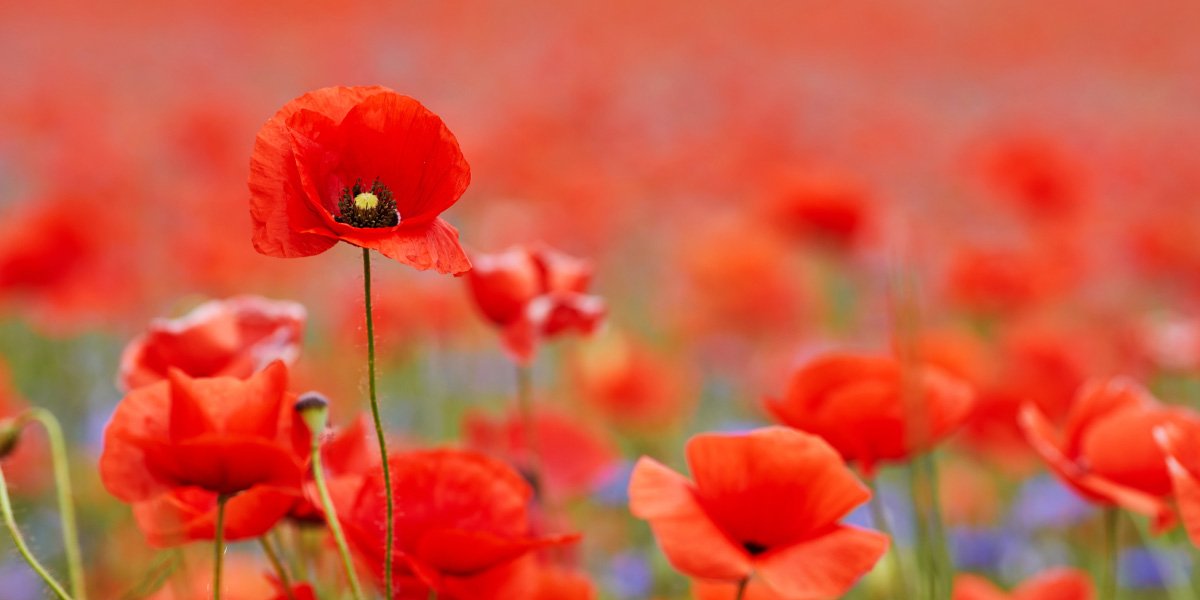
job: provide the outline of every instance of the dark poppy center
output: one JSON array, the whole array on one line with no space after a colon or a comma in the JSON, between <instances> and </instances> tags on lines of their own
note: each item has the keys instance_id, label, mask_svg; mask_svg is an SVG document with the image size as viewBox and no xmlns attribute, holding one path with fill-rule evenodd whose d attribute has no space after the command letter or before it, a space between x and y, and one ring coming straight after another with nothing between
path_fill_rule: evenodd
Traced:
<instances>
[{"instance_id":1,"label":"dark poppy center","mask_svg":"<svg viewBox=\"0 0 1200 600\"><path fill-rule=\"evenodd\" d=\"M750 555L755 556L763 553L767 550L767 546L753 541L748 541L743 543L743 547Z\"/></svg>"},{"instance_id":2,"label":"dark poppy center","mask_svg":"<svg viewBox=\"0 0 1200 600\"><path fill-rule=\"evenodd\" d=\"M359 228L382 228L395 226L399 223L400 217L392 193L377 177L370 188L365 187L360 178L351 186L344 188L340 196L338 204L339 214L334 215L335 221Z\"/></svg>"}]
</instances>

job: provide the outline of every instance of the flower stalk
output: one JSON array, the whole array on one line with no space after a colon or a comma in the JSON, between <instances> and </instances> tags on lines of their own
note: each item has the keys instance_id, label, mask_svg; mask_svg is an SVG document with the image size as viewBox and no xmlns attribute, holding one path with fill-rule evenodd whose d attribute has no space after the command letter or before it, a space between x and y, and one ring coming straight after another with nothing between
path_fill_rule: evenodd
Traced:
<instances>
[{"instance_id":1,"label":"flower stalk","mask_svg":"<svg viewBox=\"0 0 1200 600\"><path fill-rule=\"evenodd\" d=\"M377 399L376 382L376 364L371 285L371 262L369 249L364 247L362 251L363 263L365 318L367 332L368 352L368 385L370 404L381 460L381 466L386 497L384 564L385 598L392 598L392 552L394 533L394 502L391 484L385 435ZM318 473L317 478L321 479L320 469L316 469Z\"/></svg>"},{"instance_id":2,"label":"flower stalk","mask_svg":"<svg viewBox=\"0 0 1200 600\"><path fill-rule=\"evenodd\" d=\"M312 472L327 524L338 548L345 573L351 589L352 599L363 600L363 596L345 536L326 482L320 450L320 436L325 426L328 410L328 403L321 395L313 393L303 395L296 405L296 409L309 429L311 441L310 448Z\"/></svg>"},{"instance_id":3,"label":"flower stalk","mask_svg":"<svg viewBox=\"0 0 1200 600\"><path fill-rule=\"evenodd\" d=\"M213 596L214 600L220 600L223 565L223 559L225 551L224 534L224 526L225 510L228 499L228 495L220 494L217 500L217 511L215 527L214 546Z\"/></svg>"},{"instance_id":4,"label":"flower stalk","mask_svg":"<svg viewBox=\"0 0 1200 600\"><path fill-rule=\"evenodd\" d=\"M73 596L78 600L86 600L85 579L70 477L67 452L64 434L58 420L47 410L40 408L33 408L26 412L30 419L39 422L47 433L51 453L53 476L55 481L57 501L59 508L64 550L67 562L69 582Z\"/></svg>"},{"instance_id":5,"label":"flower stalk","mask_svg":"<svg viewBox=\"0 0 1200 600\"><path fill-rule=\"evenodd\" d=\"M18 551L26 562L41 578L60 600L72 600L66 591L40 563L29 549L18 527L13 512L6 482L2 468L0 468L0 513Z\"/></svg>"}]
</instances>

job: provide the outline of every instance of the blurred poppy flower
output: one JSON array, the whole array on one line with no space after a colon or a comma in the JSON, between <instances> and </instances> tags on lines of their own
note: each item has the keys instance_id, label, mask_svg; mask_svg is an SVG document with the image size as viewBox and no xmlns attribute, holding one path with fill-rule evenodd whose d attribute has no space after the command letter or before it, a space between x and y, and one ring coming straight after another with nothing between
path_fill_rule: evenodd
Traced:
<instances>
[{"instance_id":1,"label":"blurred poppy flower","mask_svg":"<svg viewBox=\"0 0 1200 600\"><path fill-rule=\"evenodd\" d=\"M179 319L159 319L152 322L147 331L130 342L122 353L118 382L122 389L128 390L166 379L171 368L177 369L191 377L208 377L225 376L245 378L277 359L291 364L298 355L306 317L305 307L293 302L273 301L254 296L240 296L232 298L206 302Z\"/></svg>"},{"instance_id":2,"label":"blurred poppy flower","mask_svg":"<svg viewBox=\"0 0 1200 600\"><path fill-rule=\"evenodd\" d=\"M136 257L123 255L131 246L110 243L112 239L128 239L132 237L130 224L115 218L110 206L94 197L59 193L40 198L36 201L9 206L0 222L0 297L18 306L47 331L57 333L88 325L111 323L113 314L121 314L136 303L141 288L137 270L128 267Z\"/></svg>"},{"instance_id":3,"label":"blurred poppy flower","mask_svg":"<svg viewBox=\"0 0 1200 600\"><path fill-rule=\"evenodd\" d=\"M1155 439L1166 458L1166 462L1176 506L1189 538L1195 546L1200 547L1200 421L1190 420L1163 425L1154 431Z\"/></svg>"},{"instance_id":4,"label":"blurred poppy flower","mask_svg":"<svg viewBox=\"0 0 1200 600\"><path fill-rule=\"evenodd\" d=\"M1091 581L1086 572L1070 568L1056 568L1044 571L1028 579L1015 588L1010 593L1006 593L985 578L969 574L961 574L955 577L951 600L1090 600L1095 596Z\"/></svg>"},{"instance_id":5,"label":"blurred poppy flower","mask_svg":"<svg viewBox=\"0 0 1200 600\"><path fill-rule=\"evenodd\" d=\"M792 375L786 394L781 398L767 398L767 410L781 423L822 437L841 453L846 460L855 461L869 477L877 462L885 460L903 461L930 448L954 431L968 415L973 403L973 391L965 382L932 365L919 366L913 376L911 397L906 397L906 375L900 361L892 357L833 353L821 356L805 364Z\"/></svg>"},{"instance_id":6,"label":"blurred poppy flower","mask_svg":"<svg viewBox=\"0 0 1200 600\"><path fill-rule=\"evenodd\" d=\"M1020 423L1028 441L1054 474L1088 500L1105 505L1114 505L1153 517L1157 530L1164 530L1173 524L1174 517L1165 498L1171 494L1171 480L1164 455L1154 438L1155 428L1170 424L1186 427L1200 427L1196 414L1186 408L1161 405L1140 385L1124 377L1091 381L1082 388L1060 435L1036 406L1027 403L1022 409Z\"/></svg>"},{"instance_id":7,"label":"blurred poppy flower","mask_svg":"<svg viewBox=\"0 0 1200 600\"><path fill-rule=\"evenodd\" d=\"M787 176L772 198L767 210L772 223L781 226L788 235L811 244L822 245L844 252L853 249L863 238L871 224L878 201L866 186L851 174L831 169L814 168Z\"/></svg>"},{"instance_id":8,"label":"blurred poppy flower","mask_svg":"<svg viewBox=\"0 0 1200 600\"><path fill-rule=\"evenodd\" d=\"M500 328L505 349L519 362L527 363L531 360L539 339L548 338L571 331L587 334L592 332L599 326L607 311L605 304L599 297L586 294L592 275L592 268L589 263L543 246L511 248L501 253L474 255L474 266L467 276L468 285L477 307L490 322Z\"/></svg>"},{"instance_id":9,"label":"blurred poppy flower","mask_svg":"<svg viewBox=\"0 0 1200 600\"><path fill-rule=\"evenodd\" d=\"M1018 422L1022 404L1032 401L1053 424L1062 424L1078 391L1090 374L1096 371L1100 361L1086 337L1077 331L1025 326L1009 326L991 362L994 368L979 384L977 399L956 440L992 463L1015 473L1027 473L1037 467L1039 460L1028 444Z\"/></svg>"},{"instance_id":10,"label":"blurred poppy flower","mask_svg":"<svg viewBox=\"0 0 1200 600\"><path fill-rule=\"evenodd\" d=\"M304 467L304 440L292 437L305 430L294 424L293 395L286 393L287 368L277 361L245 381L229 377L193 378L173 369L166 380L131 391L119 404L105 432L103 451L100 460L101 481L111 494L134 505L135 520L152 545L160 546L176 545L191 540L213 539L218 496L227 496L225 536L232 541L262 535L285 514L299 496Z\"/></svg>"},{"instance_id":11,"label":"blurred poppy flower","mask_svg":"<svg viewBox=\"0 0 1200 600\"><path fill-rule=\"evenodd\" d=\"M629 337L614 335L597 341L581 349L570 363L575 388L584 402L614 425L627 429L650 431L680 423L689 417L694 405L691 376L682 366Z\"/></svg>"},{"instance_id":12,"label":"blurred poppy flower","mask_svg":"<svg viewBox=\"0 0 1200 600\"><path fill-rule=\"evenodd\" d=\"M1035 222L1057 222L1077 215L1089 204L1084 167L1058 143L1046 136L1024 135L996 139L987 147L981 149L978 159L981 175L1001 199L1011 204L1022 216Z\"/></svg>"},{"instance_id":13,"label":"blurred poppy flower","mask_svg":"<svg viewBox=\"0 0 1200 600\"><path fill-rule=\"evenodd\" d=\"M470 182L470 171L456 140L439 117L413 99L379 86L322 88L292 100L270 118L257 135L251 160L249 182L254 247L261 253L276 257L301 257L322 253L340 241L379 251L383 255L416 268L456 274L470 270L470 262L458 241L458 231L438 216L457 201Z\"/></svg>"},{"instance_id":14,"label":"blurred poppy flower","mask_svg":"<svg viewBox=\"0 0 1200 600\"><path fill-rule=\"evenodd\" d=\"M639 459L630 484L630 509L636 517L647 520L670 563L682 573L701 579L737 582L753 577L784 598L833 598L844 594L888 550L889 538L876 532L843 525L837 522L870 498L870 492L859 482L832 448L816 436L780 427L770 427L739 435L703 434L692 437L685 449L695 483L648 457Z\"/></svg>"},{"instance_id":15,"label":"blurred poppy flower","mask_svg":"<svg viewBox=\"0 0 1200 600\"><path fill-rule=\"evenodd\" d=\"M682 328L693 334L697 343L710 343L714 339L724 339L733 333L761 342L786 335L790 336L805 325L803 316L814 311L808 280L794 263L788 244L761 225L723 224L694 228L684 231L673 260L677 263L681 275L679 288L663 306L663 320L680 322Z\"/></svg>"},{"instance_id":16,"label":"blurred poppy flower","mask_svg":"<svg viewBox=\"0 0 1200 600\"><path fill-rule=\"evenodd\" d=\"M479 600L530 597L535 581L530 563L517 559L538 548L575 541L579 536L537 536L531 530L528 513L533 490L517 472L501 462L474 451L430 450L395 454L389 458L393 494L398 510L395 515L394 589L399 590L395 598L426 598L431 590L447 600ZM353 550L378 581L383 578L384 524L378 517L384 513L383 474L377 470L366 478L356 493L342 496L338 512Z\"/></svg>"},{"instance_id":17,"label":"blurred poppy flower","mask_svg":"<svg viewBox=\"0 0 1200 600\"><path fill-rule=\"evenodd\" d=\"M463 436L468 447L505 460L523 472L531 472L534 460L538 461L545 493L552 498L562 500L586 494L616 467L619 455L611 442L580 420L560 411L541 405L535 405L532 420L537 448L532 448L525 434L524 422L519 412L513 411L500 420L493 420L475 412L468 413L463 420Z\"/></svg>"}]
</instances>

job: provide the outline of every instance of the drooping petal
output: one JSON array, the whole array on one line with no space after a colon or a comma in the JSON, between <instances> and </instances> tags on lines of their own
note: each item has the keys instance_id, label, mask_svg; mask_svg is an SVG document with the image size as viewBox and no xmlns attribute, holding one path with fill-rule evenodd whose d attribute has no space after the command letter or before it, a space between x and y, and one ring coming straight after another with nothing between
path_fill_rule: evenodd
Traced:
<instances>
[{"instance_id":1,"label":"drooping petal","mask_svg":"<svg viewBox=\"0 0 1200 600\"><path fill-rule=\"evenodd\" d=\"M889 545L888 537L880 533L848 526L836 525L824 534L797 544L769 552L755 559L753 567L766 584L785 597L797 600L836 598L847 592L863 574L869 571L886 552Z\"/></svg>"},{"instance_id":2,"label":"drooping petal","mask_svg":"<svg viewBox=\"0 0 1200 600\"><path fill-rule=\"evenodd\" d=\"M634 516L649 521L661 548L671 564L682 572L695 577L736 581L742 579L751 572L749 555L723 532L704 510L687 479L654 460L644 457L636 464L629 486L630 509Z\"/></svg>"}]
</instances>

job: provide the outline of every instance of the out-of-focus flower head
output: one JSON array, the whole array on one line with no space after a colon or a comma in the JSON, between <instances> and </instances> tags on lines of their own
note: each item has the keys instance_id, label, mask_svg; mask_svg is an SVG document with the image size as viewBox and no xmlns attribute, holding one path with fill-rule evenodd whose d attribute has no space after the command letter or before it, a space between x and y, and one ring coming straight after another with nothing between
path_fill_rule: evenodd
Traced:
<instances>
[{"instance_id":1,"label":"out-of-focus flower head","mask_svg":"<svg viewBox=\"0 0 1200 600\"><path fill-rule=\"evenodd\" d=\"M639 431L649 431L681 423L689 418L694 406L692 375L681 366L632 338L614 334L590 343L573 357L570 368L574 387L583 402L617 427Z\"/></svg>"},{"instance_id":2,"label":"out-of-focus flower head","mask_svg":"<svg viewBox=\"0 0 1200 600\"><path fill-rule=\"evenodd\" d=\"M531 417L536 448L526 439L524 419L518 411L513 411L497 421L479 413L470 412L463 419L463 436L468 447L505 460L523 473L530 473L535 464L539 466L545 493L551 498L561 500L585 495L617 468L618 451L609 439L570 414L540 404L534 407Z\"/></svg>"},{"instance_id":3,"label":"out-of-focus flower head","mask_svg":"<svg viewBox=\"0 0 1200 600\"><path fill-rule=\"evenodd\" d=\"M136 257L122 255L133 248L130 224L121 220L100 199L73 193L48 194L32 202L13 204L6 209L0 231L0 299L22 313L28 315L44 330L51 333L69 332L82 327L114 322L113 317L127 314L138 298L142 283L137 270L128 268L129 261Z\"/></svg>"},{"instance_id":4,"label":"out-of-focus flower head","mask_svg":"<svg viewBox=\"0 0 1200 600\"><path fill-rule=\"evenodd\" d=\"M1094 379L1081 388L1060 433L1037 407L1029 402L1022 408L1020 423L1028 441L1052 472L1083 497L1101 505L1116 506L1151 517L1157 530L1164 530L1174 524L1174 515L1167 500L1173 489L1164 454L1155 439L1155 428L1171 425L1191 431L1200 431L1200 416L1187 408L1162 405L1136 382L1124 378Z\"/></svg>"},{"instance_id":5,"label":"out-of-focus flower head","mask_svg":"<svg viewBox=\"0 0 1200 600\"><path fill-rule=\"evenodd\" d=\"M832 353L820 356L806 363L794 372L783 397L766 399L766 407L776 420L788 426L819 435L839 451L846 460L856 462L865 473L871 474L879 461L902 461L931 448L960 426L972 408L974 392L967 383L932 365L917 365L912 373L905 374L901 361L891 356ZM906 385L920 386L911 396L904 392Z\"/></svg>"},{"instance_id":6,"label":"out-of-focus flower head","mask_svg":"<svg viewBox=\"0 0 1200 600\"><path fill-rule=\"evenodd\" d=\"M589 262L572 257L542 245L512 247L502 253L473 255L474 267L467 275L467 282L476 305L485 318L500 329L505 349L518 362L524 364L531 361L539 341L570 332L590 334L600 325L607 312L607 306L601 298L586 293L592 277L592 268Z\"/></svg>"},{"instance_id":7,"label":"out-of-focus flower head","mask_svg":"<svg viewBox=\"0 0 1200 600\"><path fill-rule=\"evenodd\" d=\"M1094 592L1090 577L1083 571L1071 568L1052 568L1028 579L1007 593L985 578L976 575L962 574L955 577L951 600L1092 600Z\"/></svg>"},{"instance_id":8,"label":"out-of-focus flower head","mask_svg":"<svg viewBox=\"0 0 1200 600\"><path fill-rule=\"evenodd\" d=\"M120 388L128 390L166 379L171 369L177 369L191 377L208 377L225 376L246 378L277 359L291 365L298 356L306 318L305 307L293 302L270 300L255 296L239 296L223 300L213 300L200 305L184 316L176 319L158 319L152 322L146 331L130 342L122 353L118 383Z\"/></svg>"}]
</instances>

